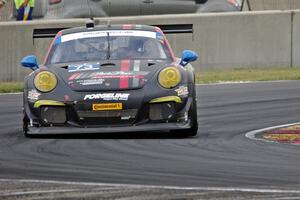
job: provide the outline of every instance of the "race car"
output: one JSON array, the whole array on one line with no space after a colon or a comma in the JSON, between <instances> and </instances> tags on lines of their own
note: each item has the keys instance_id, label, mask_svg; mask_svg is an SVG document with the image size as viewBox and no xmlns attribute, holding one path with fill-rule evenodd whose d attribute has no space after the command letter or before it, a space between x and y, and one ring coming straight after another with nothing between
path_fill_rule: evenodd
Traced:
<instances>
[{"instance_id":1,"label":"race car","mask_svg":"<svg viewBox=\"0 0 300 200\"><path fill-rule=\"evenodd\" d=\"M57 134L76 134L118 132L165 131L186 136L193 136L197 134L198 127L194 69L190 63L198 58L197 53L189 50L184 51L181 58L176 58L162 30L158 27L142 25L118 25L96 26L90 24L85 27L72 28L59 31L53 41L42 65L38 65L35 55L29 55L22 59L21 65L34 71L25 78L23 98L24 106L23 131L26 136Z\"/></svg>"}]
</instances>

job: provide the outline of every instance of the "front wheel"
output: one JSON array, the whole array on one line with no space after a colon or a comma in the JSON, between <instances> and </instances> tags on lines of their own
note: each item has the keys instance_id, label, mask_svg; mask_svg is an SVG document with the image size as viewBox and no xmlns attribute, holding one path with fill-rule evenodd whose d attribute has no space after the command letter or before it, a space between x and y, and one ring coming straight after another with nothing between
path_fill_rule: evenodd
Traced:
<instances>
[{"instance_id":1,"label":"front wheel","mask_svg":"<svg viewBox=\"0 0 300 200\"><path fill-rule=\"evenodd\" d=\"M23 134L25 137L32 138L33 136L32 135L28 133L28 126L29 120L26 114L25 115L25 111L24 110L23 125Z\"/></svg>"},{"instance_id":2,"label":"front wheel","mask_svg":"<svg viewBox=\"0 0 300 200\"><path fill-rule=\"evenodd\" d=\"M192 124L191 128L182 130L174 130L170 132L176 136L185 137L189 137L196 136L198 132L198 128L197 113L197 104L196 99L197 98L193 97L193 101L191 107L189 111L189 116L191 120Z\"/></svg>"},{"instance_id":3,"label":"front wheel","mask_svg":"<svg viewBox=\"0 0 300 200\"><path fill-rule=\"evenodd\" d=\"M25 137L28 137L28 118L24 112L23 123L23 133Z\"/></svg>"}]
</instances>

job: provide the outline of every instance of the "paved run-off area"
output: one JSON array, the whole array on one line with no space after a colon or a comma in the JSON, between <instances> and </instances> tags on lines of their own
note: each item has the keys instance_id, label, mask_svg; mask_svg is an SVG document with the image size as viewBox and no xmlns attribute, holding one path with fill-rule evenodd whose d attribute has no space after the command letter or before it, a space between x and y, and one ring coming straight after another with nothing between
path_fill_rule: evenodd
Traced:
<instances>
[{"instance_id":1,"label":"paved run-off area","mask_svg":"<svg viewBox=\"0 0 300 200\"><path fill-rule=\"evenodd\" d=\"M293 145L268 143L247 139L244 135L250 131L283 124L287 124L300 121L300 81L295 81L259 83L215 85L207 85L197 86L199 135L193 138L175 138L166 133L110 134L96 136L54 137L31 139L23 137L21 131L22 95L0 95L0 180L0 199L22 199L21 197L27 198L42 199L70 197L70 199L86 195L91 199L99 197L110 199L164 199L295 199L300 199L300 173L299 146ZM77 184L69 184L62 182L10 181L5 179L21 180L19 179L66 181L82 182ZM175 187L148 187L142 185L177 186ZM81 184L83 182L105 183L109 184ZM38 192L33 195L29 192Z\"/></svg>"}]
</instances>

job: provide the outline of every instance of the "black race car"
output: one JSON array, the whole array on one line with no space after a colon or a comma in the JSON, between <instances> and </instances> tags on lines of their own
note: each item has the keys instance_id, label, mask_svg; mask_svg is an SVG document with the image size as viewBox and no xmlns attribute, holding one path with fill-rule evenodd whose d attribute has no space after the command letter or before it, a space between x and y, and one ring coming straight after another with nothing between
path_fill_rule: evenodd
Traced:
<instances>
[{"instance_id":1,"label":"black race car","mask_svg":"<svg viewBox=\"0 0 300 200\"><path fill-rule=\"evenodd\" d=\"M54 39L43 64L38 67L35 56L31 55L22 59L21 64L25 67L32 68L33 72L25 78L24 95L24 110L23 129L25 136L48 134L61 134L119 132L154 131L169 130L173 133L179 133L185 136L195 136L198 130L194 70L189 63L197 59L197 54L188 50L184 51L181 59L174 57L172 50L164 34L160 28L152 26L136 25L122 25L90 26L74 28L59 31Z\"/></svg>"}]
</instances>

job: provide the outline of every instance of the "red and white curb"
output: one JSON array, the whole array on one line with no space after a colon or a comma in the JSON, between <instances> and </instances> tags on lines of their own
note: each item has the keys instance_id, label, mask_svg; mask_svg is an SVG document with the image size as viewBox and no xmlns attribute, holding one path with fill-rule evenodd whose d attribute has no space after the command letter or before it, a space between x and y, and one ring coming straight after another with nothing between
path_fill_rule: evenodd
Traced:
<instances>
[{"instance_id":1,"label":"red and white curb","mask_svg":"<svg viewBox=\"0 0 300 200\"><path fill-rule=\"evenodd\" d=\"M252 140L262 141L265 142L273 143L277 143L279 142L274 141L261 138L256 137L256 135L261 133L264 132L276 129L287 127L291 126L300 125L300 122L296 122L296 123L287 124L275 126L265 128L251 131L245 134L246 137Z\"/></svg>"}]
</instances>

